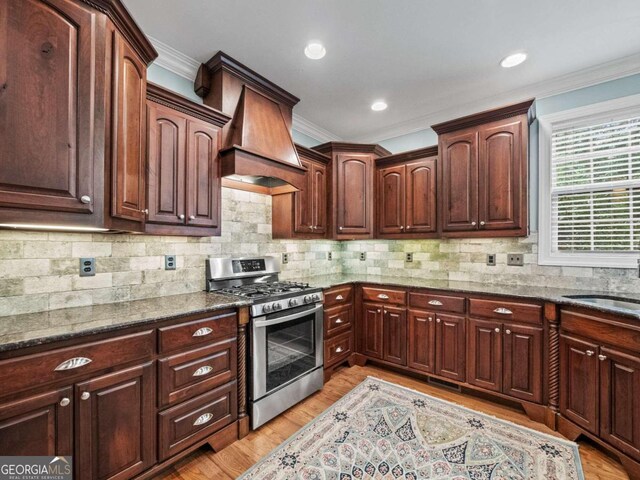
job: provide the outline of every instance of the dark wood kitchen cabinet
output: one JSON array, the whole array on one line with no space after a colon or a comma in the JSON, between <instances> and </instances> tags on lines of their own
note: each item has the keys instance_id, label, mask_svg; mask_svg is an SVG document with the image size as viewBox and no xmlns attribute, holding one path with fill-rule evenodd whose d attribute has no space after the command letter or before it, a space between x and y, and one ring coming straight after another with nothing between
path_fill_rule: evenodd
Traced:
<instances>
[{"instance_id":1,"label":"dark wood kitchen cabinet","mask_svg":"<svg viewBox=\"0 0 640 480\"><path fill-rule=\"evenodd\" d=\"M296 149L302 165L306 169L304 189L294 193L288 193L273 195L272 203L273 207L272 232L274 238L295 238L306 239L323 238L327 236L328 182L328 165L331 160L328 156L296 144Z\"/></svg>"},{"instance_id":2,"label":"dark wood kitchen cabinet","mask_svg":"<svg viewBox=\"0 0 640 480\"><path fill-rule=\"evenodd\" d=\"M435 373L443 377L461 382L465 380L465 329L466 320L463 316L438 313L435 315L436 323L436 337L435 350L436 354L435 367Z\"/></svg>"},{"instance_id":3,"label":"dark wood kitchen cabinet","mask_svg":"<svg viewBox=\"0 0 640 480\"><path fill-rule=\"evenodd\" d=\"M383 307L381 305L365 303L362 307L362 321L358 333L360 340L360 352L368 357L382 359L384 355L383 345L384 325Z\"/></svg>"},{"instance_id":4,"label":"dark wood kitchen cabinet","mask_svg":"<svg viewBox=\"0 0 640 480\"><path fill-rule=\"evenodd\" d=\"M428 373L435 373L435 359L436 329L435 314L431 312L409 309L408 312L408 367Z\"/></svg>"},{"instance_id":5,"label":"dark wood kitchen cabinet","mask_svg":"<svg viewBox=\"0 0 640 480\"><path fill-rule=\"evenodd\" d=\"M0 125L3 140L0 145L0 223L92 227L142 232L144 222L145 114L146 66L158 55L119 0L106 0L99 3L81 0L7 0L0 5L0 50L5 67L0 74L0 108L4 113Z\"/></svg>"},{"instance_id":6,"label":"dark wood kitchen cabinet","mask_svg":"<svg viewBox=\"0 0 640 480\"><path fill-rule=\"evenodd\" d=\"M499 109L476 114L433 126L439 137L439 189L438 201L440 212L440 229L444 237L476 237L523 236L528 235L528 128L533 100Z\"/></svg>"},{"instance_id":7,"label":"dark wood kitchen cabinet","mask_svg":"<svg viewBox=\"0 0 640 480\"><path fill-rule=\"evenodd\" d=\"M435 236L437 230L436 197L436 172L437 146L377 159L376 166L377 189L376 193L377 211L377 238L429 238Z\"/></svg>"},{"instance_id":8,"label":"dark wood kitchen cabinet","mask_svg":"<svg viewBox=\"0 0 640 480\"><path fill-rule=\"evenodd\" d=\"M387 306L383 306L383 360L401 365L406 365L407 341L407 326L406 309L397 307Z\"/></svg>"},{"instance_id":9,"label":"dark wood kitchen cabinet","mask_svg":"<svg viewBox=\"0 0 640 480\"><path fill-rule=\"evenodd\" d=\"M146 231L150 233L202 236L220 235L221 183L220 165L218 156L221 127L229 121L228 117L206 106L195 104L188 99L150 83L147 96L148 138L148 168L147 195L149 210Z\"/></svg>"},{"instance_id":10,"label":"dark wood kitchen cabinet","mask_svg":"<svg viewBox=\"0 0 640 480\"><path fill-rule=\"evenodd\" d=\"M337 239L360 239L373 238L375 228L374 223L375 198L374 200L375 162L376 158L391 154L387 150L377 145L330 142L312 148L332 158L328 170L328 185L327 196L329 204L327 225L329 238Z\"/></svg>"}]
</instances>

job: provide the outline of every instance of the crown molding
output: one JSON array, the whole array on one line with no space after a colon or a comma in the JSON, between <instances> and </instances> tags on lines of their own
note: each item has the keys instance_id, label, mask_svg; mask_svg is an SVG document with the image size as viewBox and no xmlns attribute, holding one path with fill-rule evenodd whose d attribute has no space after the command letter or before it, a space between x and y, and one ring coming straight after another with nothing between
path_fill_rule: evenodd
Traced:
<instances>
[{"instance_id":1,"label":"crown molding","mask_svg":"<svg viewBox=\"0 0 640 480\"><path fill-rule=\"evenodd\" d=\"M427 113L427 114L373 131L350 140L366 143L378 142L428 129L434 124L470 114L474 112L491 109L501 105L523 101L532 97L539 99L545 98L640 73L640 54L632 55L540 82L532 84L468 103Z\"/></svg>"},{"instance_id":2,"label":"crown molding","mask_svg":"<svg viewBox=\"0 0 640 480\"><path fill-rule=\"evenodd\" d=\"M293 124L292 128L298 132L308 136L316 140L320 143L323 143L335 141L342 141L343 139L337 135L304 118L293 112Z\"/></svg>"},{"instance_id":3,"label":"crown molding","mask_svg":"<svg viewBox=\"0 0 640 480\"><path fill-rule=\"evenodd\" d=\"M158 57L154 62L154 64L191 81L195 81L196 75L201 63L193 58L188 56L168 45L154 38L149 36L149 39L158 53Z\"/></svg>"}]
</instances>

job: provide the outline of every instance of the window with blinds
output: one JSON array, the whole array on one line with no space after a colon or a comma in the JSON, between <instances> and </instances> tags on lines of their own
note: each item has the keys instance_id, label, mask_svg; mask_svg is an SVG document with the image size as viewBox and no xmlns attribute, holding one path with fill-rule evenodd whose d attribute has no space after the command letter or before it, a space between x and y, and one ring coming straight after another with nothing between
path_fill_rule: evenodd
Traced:
<instances>
[{"instance_id":1,"label":"window with blinds","mask_svg":"<svg viewBox=\"0 0 640 480\"><path fill-rule=\"evenodd\" d=\"M551 132L551 179L550 183L551 205L551 250L557 252L592 253L605 252L627 252L640 250L640 114L594 124L557 128Z\"/></svg>"}]
</instances>

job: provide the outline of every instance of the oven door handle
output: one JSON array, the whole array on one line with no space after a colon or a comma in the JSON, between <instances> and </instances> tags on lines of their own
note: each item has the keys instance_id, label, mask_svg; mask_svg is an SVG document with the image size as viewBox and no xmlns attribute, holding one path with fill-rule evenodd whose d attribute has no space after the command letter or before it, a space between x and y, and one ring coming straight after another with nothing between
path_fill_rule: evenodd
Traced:
<instances>
[{"instance_id":1,"label":"oven door handle","mask_svg":"<svg viewBox=\"0 0 640 480\"><path fill-rule=\"evenodd\" d=\"M270 319L265 319L268 317L264 316L255 318L253 322L255 328L261 328L282 323L291 321L309 315L310 313L314 314L318 311L323 309L323 304L317 304L316 306L310 309L305 310L297 312L293 314L281 317Z\"/></svg>"}]
</instances>

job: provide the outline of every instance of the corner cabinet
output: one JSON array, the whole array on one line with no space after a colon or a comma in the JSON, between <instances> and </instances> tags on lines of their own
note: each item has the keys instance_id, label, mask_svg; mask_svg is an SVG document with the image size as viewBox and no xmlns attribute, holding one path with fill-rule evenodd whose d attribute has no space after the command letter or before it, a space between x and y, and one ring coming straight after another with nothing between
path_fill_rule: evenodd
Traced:
<instances>
[{"instance_id":1,"label":"corner cabinet","mask_svg":"<svg viewBox=\"0 0 640 480\"><path fill-rule=\"evenodd\" d=\"M523 103L481 113L432 126L439 135L439 202L441 223L440 228L443 237L481 237L524 236L528 235L528 137L532 100Z\"/></svg>"},{"instance_id":2,"label":"corner cabinet","mask_svg":"<svg viewBox=\"0 0 640 480\"><path fill-rule=\"evenodd\" d=\"M328 181L328 165L331 160L328 156L299 145L295 145L298 154L302 165L306 169L304 189L294 193L286 193L273 195L273 215L272 224L273 238L321 239L327 237Z\"/></svg>"},{"instance_id":3,"label":"corner cabinet","mask_svg":"<svg viewBox=\"0 0 640 480\"><path fill-rule=\"evenodd\" d=\"M375 228L374 223L375 217L374 213L375 203L374 195L375 189L375 160L390 153L378 145L358 144L330 142L313 148L317 151L330 156L328 191L327 195L330 206L328 210L328 237L340 240L373 238Z\"/></svg>"},{"instance_id":4,"label":"corner cabinet","mask_svg":"<svg viewBox=\"0 0 640 480\"><path fill-rule=\"evenodd\" d=\"M221 185L220 163L218 156L221 128L229 121L229 117L206 106L195 104L188 99L149 83L146 106L148 122L148 173L147 184L148 218L145 230L150 233L202 236L220 235Z\"/></svg>"},{"instance_id":5,"label":"corner cabinet","mask_svg":"<svg viewBox=\"0 0 640 480\"><path fill-rule=\"evenodd\" d=\"M419 150L382 158L376 162L376 167L377 238L432 238L437 235L436 190L436 174L437 146Z\"/></svg>"},{"instance_id":6,"label":"corner cabinet","mask_svg":"<svg viewBox=\"0 0 640 480\"><path fill-rule=\"evenodd\" d=\"M80 0L6 0L0 6L0 50L5 67L0 74L0 109L5 113L0 121L3 141L0 146L0 223L9 224L104 228L142 232L145 212L145 119L146 67L158 55L118 0L95 2Z\"/></svg>"}]
</instances>

